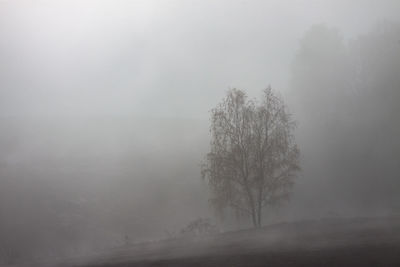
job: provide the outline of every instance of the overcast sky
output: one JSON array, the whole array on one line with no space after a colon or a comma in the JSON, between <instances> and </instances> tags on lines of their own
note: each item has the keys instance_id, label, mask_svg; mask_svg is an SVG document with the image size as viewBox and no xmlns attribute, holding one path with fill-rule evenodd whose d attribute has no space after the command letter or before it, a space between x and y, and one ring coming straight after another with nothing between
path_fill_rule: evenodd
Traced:
<instances>
[{"instance_id":1,"label":"overcast sky","mask_svg":"<svg viewBox=\"0 0 400 267\"><path fill-rule=\"evenodd\" d=\"M313 24L322 23L339 28L346 39L366 31L376 22L383 19L397 19L400 8L400 1L393 0L381 1L310 0L234 1L194 1L147 1L0 1L0 113L4 116L12 115L25 116L81 116L124 115L140 117L185 117L208 118L208 111L222 98L228 87L236 87L248 90L253 97L269 84L284 93L288 86L291 62L302 35Z\"/></svg>"}]
</instances>

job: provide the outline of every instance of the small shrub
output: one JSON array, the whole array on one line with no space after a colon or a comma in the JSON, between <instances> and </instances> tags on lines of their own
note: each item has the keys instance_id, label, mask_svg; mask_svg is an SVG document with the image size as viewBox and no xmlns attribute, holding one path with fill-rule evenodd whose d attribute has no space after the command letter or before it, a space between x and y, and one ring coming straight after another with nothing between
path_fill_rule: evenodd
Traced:
<instances>
[{"instance_id":1,"label":"small shrub","mask_svg":"<svg viewBox=\"0 0 400 267\"><path fill-rule=\"evenodd\" d=\"M185 237L192 237L209 235L213 235L219 232L218 227L214 224L212 223L210 219L206 218L200 218L191 222L181 230L181 235Z\"/></svg>"}]
</instances>

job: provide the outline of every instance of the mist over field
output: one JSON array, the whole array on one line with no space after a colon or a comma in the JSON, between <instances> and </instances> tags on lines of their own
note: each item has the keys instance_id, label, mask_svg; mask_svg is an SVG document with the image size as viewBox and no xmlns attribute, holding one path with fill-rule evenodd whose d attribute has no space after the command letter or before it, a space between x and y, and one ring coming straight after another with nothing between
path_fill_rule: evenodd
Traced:
<instances>
[{"instance_id":1,"label":"mist over field","mask_svg":"<svg viewBox=\"0 0 400 267\"><path fill-rule=\"evenodd\" d=\"M261 97L262 90L269 86L282 97L297 124L293 133L300 152L300 173L295 177L289 201L266 209L262 225L328 218L400 216L400 1L375 1L316 1L194 1L0 1L0 265L84 255L151 240L159 240L178 236L187 225L199 218L208 218L221 232L249 228L252 224L244 217L236 218L232 212L221 218L210 205L210 188L201 175L201 168L210 149L210 112L233 87L245 91L251 99Z\"/></svg>"}]
</instances>

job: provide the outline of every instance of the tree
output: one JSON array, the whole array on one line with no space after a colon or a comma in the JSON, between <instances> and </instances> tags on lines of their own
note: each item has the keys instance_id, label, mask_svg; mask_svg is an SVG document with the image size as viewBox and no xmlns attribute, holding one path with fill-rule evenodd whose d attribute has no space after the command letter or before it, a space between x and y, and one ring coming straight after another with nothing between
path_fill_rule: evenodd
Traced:
<instances>
[{"instance_id":1,"label":"tree","mask_svg":"<svg viewBox=\"0 0 400 267\"><path fill-rule=\"evenodd\" d=\"M296 112L296 116L303 115L307 112L305 122L310 122L310 124L316 124L325 123L328 118L331 120L339 116L342 111L338 106L346 103L348 89L351 85L351 78L352 70L347 48L339 30L320 24L311 27L300 40L300 45L294 58L291 70L291 88L292 86L291 98L297 98L293 102L294 106L300 113ZM302 120L301 126L305 126Z\"/></svg>"},{"instance_id":2,"label":"tree","mask_svg":"<svg viewBox=\"0 0 400 267\"><path fill-rule=\"evenodd\" d=\"M294 140L293 131L295 125L281 97L277 96L269 86L263 93L262 101L249 100L243 91L235 89L229 90L225 99L211 111L211 150L206 157L206 161L202 167L202 175L209 185L212 193L211 204L215 209L221 213L227 208L233 209L239 215L250 216L254 227L261 227L262 211L268 205L273 205L288 198L294 177L299 169L299 150Z\"/></svg>"},{"instance_id":3,"label":"tree","mask_svg":"<svg viewBox=\"0 0 400 267\"><path fill-rule=\"evenodd\" d=\"M343 39L339 31L323 25L317 25L308 30L301 39L300 46L293 61L291 89L289 100L301 125L296 132L298 141L302 149L303 160L302 169L305 176L321 189L313 193L313 199L319 198L319 208L323 210L333 210L344 212L343 203L346 203L346 210L358 214L374 214L383 208L389 210L398 205L400 197L397 189L400 185L399 175L400 167L400 138L400 121L397 116L400 112L400 52L400 24L387 21L378 24L369 31L349 40ZM309 199L309 191L297 191L299 198ZM304 188L309 188L305 181ZM340 203L336 196L340 195Z\"/></svg>"}]
</instances>

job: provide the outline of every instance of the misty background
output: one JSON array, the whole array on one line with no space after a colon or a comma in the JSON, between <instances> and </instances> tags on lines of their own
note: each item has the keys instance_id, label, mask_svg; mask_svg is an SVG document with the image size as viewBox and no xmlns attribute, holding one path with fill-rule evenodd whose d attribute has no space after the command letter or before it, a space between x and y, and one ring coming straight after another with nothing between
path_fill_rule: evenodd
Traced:
<instances>
[{"instance_id":1,"label":"misty background","mask_svg":"<svg viewBox=\"0 0 400 267\"><path fill-rule=\"evenodd\" d=\"M245 89L251 97L258 97L269 84L283 96L298 123L296 139L300 147L302 173L296 181L290 202L266 213L266 222L341 216L373 216L398 214L400 210L400 119L400 29L399 18L400 2L396 1L224 1L194 1L0 1L0 258L9 258L71 255L122 245L128 235L132 242L166 237L166 233L177 232L189 222L200 217L213 217L223 230L246 226L248 222L229 218L220 221L209 207L207 187L200 175L200 166L209 148L209 112L224 96L228 88Z\"/></svg>"}]
</instances>

